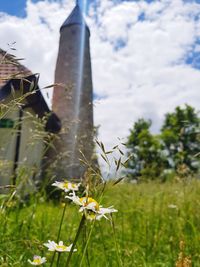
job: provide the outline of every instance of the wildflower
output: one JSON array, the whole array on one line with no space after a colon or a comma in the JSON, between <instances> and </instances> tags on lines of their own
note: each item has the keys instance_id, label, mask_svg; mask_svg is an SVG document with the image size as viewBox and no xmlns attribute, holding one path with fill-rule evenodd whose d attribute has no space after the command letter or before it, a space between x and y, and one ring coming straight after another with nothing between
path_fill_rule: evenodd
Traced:
<instances>
[{"instance_id":1,"label":"wildflower","mask_svg":"<svg viewBox=\"0 0 200 267\"><path fill-rule=\"evenodd\" d=\"M192 267L192 262L190 258L191 257L188 257L184 256L182 252L180 252L179 257L177 261L175 266L178 267Z\"/></svg>"},{"instance_id":2,"label":"wildflower","mask_svg":"<svg viewBox=\"0 0 200 267\"><path fill-rule=\"evenodd\" d=\"M186 256L184 252L185 248L185 243L182 239L179 244L180 252L178 258L177 262L176 260L176 265L174 266L179 267L192 267L192 261L190 257L191 256Z\"/></svg>"},{"instance_id":3,"label":"wildflower","mask_svg":"<svg viewBox=\"0 0 200 267\"><path fill-rule=\"evenodd\" d=\"M76 184L78 183L72 183L68 181L54 181L56 182L51 185L54 186L55 186L59 188L60 189L64 190L65 192L74 191L78 191L80 184L81 183Z\"/></svg>"},{"instance_id":4,"label":"wildflower","mask_svg":"<svg viewBox=\"0 0 200 267\"><path fill-rule=\"evenodd\" d=\"M115 212L119 212L117 210L113 208L113 206L106 208L104 208L100 206L100 208L97 216L96 217L97 220L99 220L103 217L107 219L108 219L105 214L110 214Z\"/></svg>"},{"instance_id":5,"label":"wildflower","mask_svg":"<svg viewBox=\"0 0 200 267\"><path fill-rule=\"evenodd\" d=\"M80 204L78 205L81 205L80 212L84 211L84 209L90 210L94 212L98 212L100 207L97 201L90 197L81 197L83 198L79 198Z\"/></svg>"},{"instance_id":6,"label":"wildflower","mask_svg":"<svg viewBox=\"0 0 200 267\"><path fill-rule=\"evenodd\" d=\"M104 214L110 214L114 212L117 212L117 210L112 207L112 206L108 208L103 208L102 205L101 207L97 201L90 197L85 197L79 198L77 195L76 197L75 191L68 196L65 197L71 200L77 205L81 206L79 210L81 212L85 212L86 218L90 220L95 220L93 219L99 220L103 217L107 219L108 219L106 215Z\"/></svg>"},{"instance_id":7,"label":"wildflower","mask_svg":"<svg viewBox=\"0 0 200 267\"><path fill-rule=\"evenodd\" d=\"M29 263L33 265L41 265L46 262L46 258L45 257L37 256L36 255L33 257L33 261L32 262L29 258L28 261Z\"/></svg>"},{"instance_id":8,"label":"wildflower","mask_svg":"<svg viewBox=\"0 0 200 267\"><path fill-rule=\"evenodd\" d=\"M44 247L45 246L47 247L49 251L65 252L70 252L72 245L72 244L68 246L64 245L63 242L64 241L59 241L58 245L56 242L48 240L48 243L44 243ZM78 250L76 249L74 249L74 252Z\"/></svg>"},{"instance_id":9,"label":"wildflower","mask_svg":"<svg viewBox=\"0 0 200 267\"><path fill-rule=\"evenodd\" d=\"M178 209L177 205L171 204L170 205L169 203L168 208L173 209Z\"/></svg>"}]
</instances>

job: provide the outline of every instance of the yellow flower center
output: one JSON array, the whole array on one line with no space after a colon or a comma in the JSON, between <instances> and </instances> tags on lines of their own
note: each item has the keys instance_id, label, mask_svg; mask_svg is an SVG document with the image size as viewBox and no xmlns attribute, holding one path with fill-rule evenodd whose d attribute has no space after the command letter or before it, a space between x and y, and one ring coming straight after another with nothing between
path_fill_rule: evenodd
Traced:
<instances>
[{"instance_id":1,"label":"yellow flower center","mask_svg":"<svg viewBox=\"0 0 200 267\"><path fill-rule=\"evenodd\" d=\"M41 263L41 260L38 258L37 258L33 260L34 263L39 264Z\"/></svg>"},{"instance_id":2,"label":"yellow flower center","mask_svg":"<svg viewBox=\"0 0 200 267\"><path fill-rule=\"evenodd\" d=\"M56 249L65 250L67 247L64 245L56 245Z\"/></svg>"},{"instance_id":3,"label":"yellow flower center","mask_svg":"<svg viewBox=\"0 0 200 267\"><path fill-rule=\"evenodd\" d=\"M72 188L76 188L77 186L77 185L73 183L71 184Z\"/></svg>"},{"instance_id":4,"label":"yellow flower center","mask_svg":"<svg viewBox=\"0 0 200 267\"><path fill-rule=\"evenodd\" d=\"M97 212L99 209L99 205L97 201L90 197L84 197L80 198L80 200L84 207L85 207L90 204L93 203L94 204L94 208Z\"/></svg>"},{"instance_id":5,"label":"yellow flower center","mask_svg":"<svg viewBox=\"0 0 200 267\"><path fill-rule=\"evenodd\" d=\"M63 185L64 188L68 189L68 182L65 182Z\"/></svg>"}]
</instances>

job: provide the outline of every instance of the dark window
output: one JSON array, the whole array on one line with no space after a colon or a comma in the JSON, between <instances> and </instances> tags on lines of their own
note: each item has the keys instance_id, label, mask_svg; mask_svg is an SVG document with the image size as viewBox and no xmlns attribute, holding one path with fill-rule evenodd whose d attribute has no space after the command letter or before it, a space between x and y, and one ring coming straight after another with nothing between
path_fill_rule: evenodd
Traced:
<instances>
[{"instance_id":1,"label":"dark window","mask_svg":"<svg viewBox=\"0 0 200 267\"><path fill-rule=\"evenodd\" d=\"M10 119L0 119L0 128L13 128L14 124L14 121Z\"/></svg>"}]
</instances>

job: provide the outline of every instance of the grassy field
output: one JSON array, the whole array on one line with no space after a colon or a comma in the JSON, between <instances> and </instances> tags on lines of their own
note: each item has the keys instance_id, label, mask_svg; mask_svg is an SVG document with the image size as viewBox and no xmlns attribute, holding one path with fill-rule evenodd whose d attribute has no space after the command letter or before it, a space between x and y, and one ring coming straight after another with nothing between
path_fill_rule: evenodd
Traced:
<instances>
[{"instance_id":1,"label":"grassy field","mask_svg":"<svg viewBox=\"0 0 200 267\"><path fill-rule=\"evenodd\" d=\"M102 204L106 207L113 205L119 211L113 215L113 222L103 219L94 223L87 221L84 228L82 230L76 246L77 252L73 253L70 266L77 267L81 266L94 267L116 267L114 266L137 267L156 267L160 266L167 267L175 266L180 252L179 244L182 240L185 245L184 252L186 256L190 257L192 261L192 265L176 265L179 267L200 266L200 182L194 181L190 183L172 183L161 184L151 183L135 185L131 184L119 184L114 186L110 185L107 188L102 200ZM31 266L26 260L32 259L33 255L42 255L46 257L48 262L43 266L50 266L51 259L53 254L42 245L49 240L56 240L64 207L64 203L56 203L44 201L44 197L35 195L29 204L19 205L10 201L5 209L1 205L0 216L0 266L18 266L20 267ZM68 244L72 243L76 234L79 223L81 219L81 215L73 204L67 205L63 224L60 239ZM62 253L60 260L59 266L64 267L68 253ZM89 242L85 255L83 252L87 241ZM56 266L56 260L53 266Z\"/></svg>"}]
</instances>

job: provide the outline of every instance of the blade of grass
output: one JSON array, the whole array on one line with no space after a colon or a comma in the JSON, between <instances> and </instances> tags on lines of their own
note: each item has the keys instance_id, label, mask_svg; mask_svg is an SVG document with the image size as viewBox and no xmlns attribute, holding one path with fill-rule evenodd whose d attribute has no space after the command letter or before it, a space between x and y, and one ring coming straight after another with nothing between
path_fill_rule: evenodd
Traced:
<instances>
[{"instance_id":1,"label":"blade of grass","mask_svg":"<svg viewBox=\"0 0 200 267\"><path fill-rule=\"evenodd\" d=\"M120 251L118 245L116 237L116 232L115 227L114 220L112 216L112 213L111 216L111 225L113 233L115 245L117 260L118 258L118 266L121 266L122 267L123 265L120 255Z\"/></svg>"},{"instance_id":2,"label":"blade of grass","mask_svg":"<svg viewBox=\"0 0 200 267\"><path fill-rule=\"evenodd\" d=\"M57 237L57 244L59 241L61 231L64 218L66 210L67 203L65 203L65 204L61 218L60 222L59 229ZM55 258L56 252L54 252L52 258L50 266L51 267L53 266L53 263ZM59 253L57 261L57 264L59 264L60 257L60 253Z\"/></svg>"},{"instance_id":3,"label":"blade of grass","mask_svg":"<svg viewBox=\"0 0 200 267\"><path fill-rule=\"evenodd\" d=\"M84 213L80 222L79 227L76 234L75 238L70 251L67 259L65 267L68 267L72 256L72 254L74 250L75 246L77 242L81 231L84 225L85 221L85 218L86 220Z\"/></svg>"}]
</instances>

